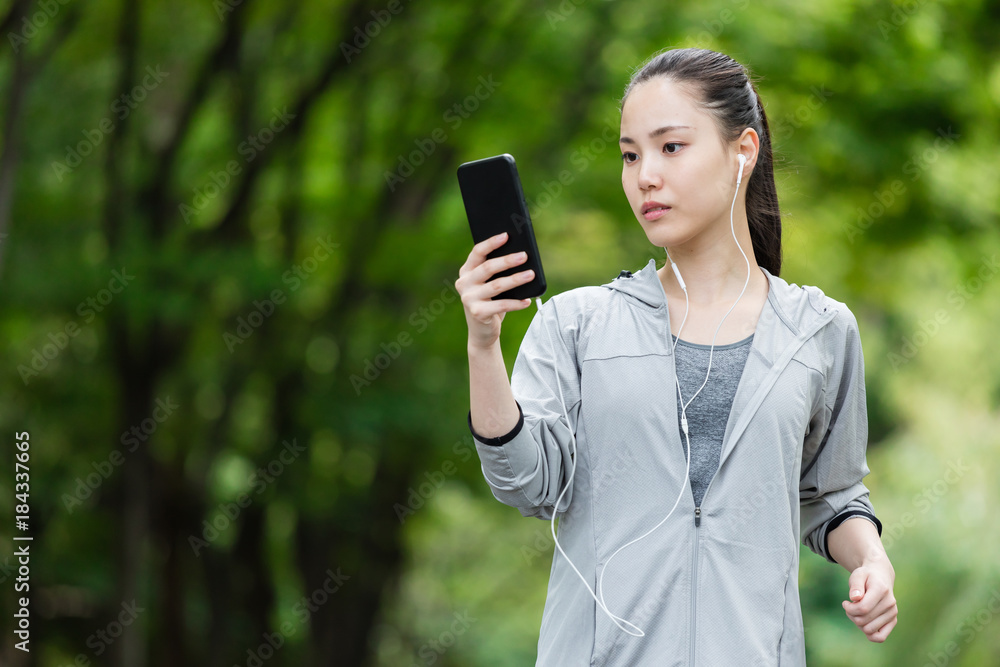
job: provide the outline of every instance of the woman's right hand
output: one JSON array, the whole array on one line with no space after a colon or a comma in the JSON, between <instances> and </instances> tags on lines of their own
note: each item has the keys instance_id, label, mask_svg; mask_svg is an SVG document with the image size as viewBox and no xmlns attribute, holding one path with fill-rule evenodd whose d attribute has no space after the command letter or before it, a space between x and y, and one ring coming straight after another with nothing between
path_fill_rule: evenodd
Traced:
<instances>
[{"instance_id":1,"label":"woman's right hand","mask_svg":"<svg viewBox=\"0 0 1000 667\"><path fill-rule=\"evenodd\" d=\"M495 344L499 339L501 323L506 312L530 307L531 300L504 299L492 300L492 296L533 280L533 270L523 271L487 282L491 276L513 266L523 264L527 259L525 253L515 253L487 260L487 255L507 241L506 232L475 244L460 272L455 284L463 303L469 331L469 346L485 349Z\"/></svg>"}]
</instances>

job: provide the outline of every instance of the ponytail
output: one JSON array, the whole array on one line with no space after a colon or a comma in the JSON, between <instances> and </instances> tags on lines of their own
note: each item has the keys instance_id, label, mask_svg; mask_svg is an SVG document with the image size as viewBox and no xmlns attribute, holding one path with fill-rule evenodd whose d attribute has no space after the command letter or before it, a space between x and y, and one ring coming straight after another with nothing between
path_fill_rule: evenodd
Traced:
<instances>
[{"instance_id":1,"label":"ponytail","mask_svg":"<svg viewBox=\"0 0 1000 667\"><path fill-rule=\"evenodd\" d=\"M748 184L746 196L746 207L749 229L756 260L772 275L779 276L782 262L781 231L781 219L773 167L773 154L771 136L767 118L759 95L755 89L756 107L760 121L760 128L755 128L761 138L757 161Z\"/></svg>"}]
</instances>

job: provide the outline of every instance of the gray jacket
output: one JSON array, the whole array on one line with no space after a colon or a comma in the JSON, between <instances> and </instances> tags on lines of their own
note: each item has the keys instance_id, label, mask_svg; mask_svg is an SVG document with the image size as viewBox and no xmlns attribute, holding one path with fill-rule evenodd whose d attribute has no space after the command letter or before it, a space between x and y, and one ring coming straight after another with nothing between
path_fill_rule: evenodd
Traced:
<instances>
[{"instance_id":1,"label":"gray jacket","mask_svg":"<svg viewBox=\"0 0 1000 667\"><path fill-rule=\"evenodd\" d=\"M511 385L523 417L511 434L492 440L475 437L483 473L496 498L526 515L547 519L570 474L571 428L577 439L577 469L559 509L559 542L594 589L603 564L621 546L648 531L666 516L684 485L688 489L670 518L651 535L615 555L603 578L607 608L645 631L644 638L623 633L600 609L561 554L554 554L539 638L537 666L608 665L626 667L800 667L806 664L798 583L799 540L829 561L826 534L849 516L868 516L880 528L865 488L867 421L863 355L856 318L845 305L815 287L790 284L764 270L770 286L725 431L719 468L708 487L701 507L696 509L685 471L685 456L679 433L668 309L653 259L640 271L603 285L574 289L552 297L531 322L513 367ZM560 383L570 419L564 418L556 382ZM556 346L556 369L549 335Z\"/></svg>"}]
</instances>

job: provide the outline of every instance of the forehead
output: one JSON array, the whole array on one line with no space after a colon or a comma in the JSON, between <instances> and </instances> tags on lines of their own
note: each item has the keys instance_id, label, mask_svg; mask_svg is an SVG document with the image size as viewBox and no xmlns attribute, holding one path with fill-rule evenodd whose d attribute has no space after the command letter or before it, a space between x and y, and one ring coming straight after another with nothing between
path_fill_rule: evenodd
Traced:
<instances>
[{"instance_id":1,"label":"forehead","mask_svg":"<svg viewBox=\"0 0 1000 667\"><path fill-rule=\"evenodd\" d=\"M622 134L633 136L640 133L644 138L648 132L658 127L678 125L686 125L696 129L708 128L712 120L708 113L698 104L691 86L681 85L666 77L658 76L637 85L632 89L624 103L622 110Z\"/></svg>"}]
</instances>

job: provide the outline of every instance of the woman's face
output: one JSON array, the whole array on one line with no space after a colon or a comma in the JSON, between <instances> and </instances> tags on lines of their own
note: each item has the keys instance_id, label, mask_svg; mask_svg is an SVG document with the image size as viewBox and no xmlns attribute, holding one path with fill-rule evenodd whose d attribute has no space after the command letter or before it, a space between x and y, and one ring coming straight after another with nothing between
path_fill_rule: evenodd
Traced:
<instances>
[{"instance_id":1,"label":"woman's face","mask_svg":"<svg viewBox=\"0 0 1000 667\"><path fill-rule=\"evenodd\" d=\"M732 202L738 168L736 147L725 146L712 116L699 106L688 89L665 77L656 77L636 86L626 99L622 112L620 147L623 159L622 184L630 205L651 243L659 247L674 247L706 234L709 243L722 234L730 235L729 209Z\"/></svg>"}]
</instances>

